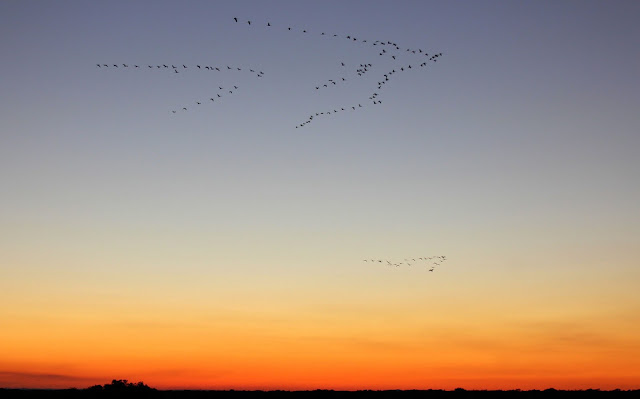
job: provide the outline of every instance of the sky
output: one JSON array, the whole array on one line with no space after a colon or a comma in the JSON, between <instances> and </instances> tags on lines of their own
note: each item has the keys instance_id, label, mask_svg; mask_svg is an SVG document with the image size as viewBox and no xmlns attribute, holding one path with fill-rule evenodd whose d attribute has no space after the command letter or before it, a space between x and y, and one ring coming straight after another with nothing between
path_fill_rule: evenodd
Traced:
<instances>
[{"instance_id":1,"label":"sky","mask_svg":"<svg viewBox=\"0 0 640 399\"><path fill-rule=\"evenodd\" d=\"M0 1L0 387L81 388L118 379L140 381L157 388L224 389L530 389L640 389L640 178L640 75L640 3L633 1L108 1ZM431 273L425 261L391 267L383 262L433 256L447 256ZM377 89L385 73L413 64ZM443 54L434 62L405 48ZM400 50L372 45L376 40L397 43ZM360 64L371 64L363 76L356 75Z\"/></svg>"}]
</instances>

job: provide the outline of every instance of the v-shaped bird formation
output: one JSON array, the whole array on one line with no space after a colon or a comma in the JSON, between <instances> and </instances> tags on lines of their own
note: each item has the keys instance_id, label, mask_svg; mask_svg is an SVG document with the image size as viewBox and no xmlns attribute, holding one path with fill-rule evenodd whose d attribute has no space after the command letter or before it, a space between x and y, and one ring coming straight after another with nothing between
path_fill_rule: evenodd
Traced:
<instances>
[{"instance_id":1,"label":"v-shaped bird formation","mask_svg":"<svg viewBox=\"0 0 640 399\"><path fill-rule=\"evenodd\" d=\"M403 260L375 259L365 259L362 261L366 263L379 264L384 265L390 267L409 267L413 265L421 266L425 266L429 272L433 272L437 266L441 265L447 260L446 256L432 256L428 257L425 256L421 257L404 258Z\"/></svg>"},{"instance_id":2,"label":"v-shaped bird formation","mask_svg":"<svg viewBox=\"0 0 640 399\"><path fill-rule=\"evenodd\" d=\"M392 76L399 73L407 72L413 69L419 69L427 67L430 62L436 62L443 53L429 53L421 48L415 48L402 47L396 43L388 40L371 40L348 35L324 32L311 32L310 30L286 26L279 27L267 22L261 24L271 29L306 35L317 35L330 39L340 40L345 39L351 43L374 48L378 56L386 57L399 62L403 60L398 66L379 75L378 81L375 86L375 90L380 91L390 81ZM316 112L308 116L306 120L295 127L301 128L312 122L316 118L346 111L353 111L363 107L362 102L356 105L352 104ZM342 76L325 81L313 86L315 90L319 90L336 86L340 83L347 81L347 77ZM362 77L372 69L373 65L369 63L359 65L355 76ZM362 101L366 104L371 104L375 105L382 104L382 100L378 98L379 93L375 92L367 96L370 102ZM255 27L261 25L248 21L246 26ZM403 61L410 55L413 61ZM239 19L235 16L234 23L241 23ZM340 61L341 67L346 67L345 63Z\"/></svg>"},{"instance_id":3,"label":"v-shaped bird formation","mask_svg":"<svg viewBox=\"0 0 640 399\"><path fill-rule=\"evenodd\" d=\"M307 29L285 26L277 26L269 22L259 22L247 20L245 27L250 28L262 26L270 30L278 30L294 34L323 37L329 40L345 40L354 45L364 46L371 49L373 54L393 61L396 65L387 70L377 73L377 81L373 86L370 93L362 96L362 100L356 103L332 107L312 113L302 122L297 124L294 128L302 128L319 118L343 112L352 112L363 108L369 105L379 105L384 102L379 97L387 84L397 75L406 72L423 69L440 58L442 53L431 53L421 48L414 48L404 47L390 40L372 40L350 35L325 32L313 32ZM265 73L253 67L242 67L225 65L199 64L194 65L176 64L132 64L118 63L114 64L98 63L97 68L116 69L165 71L175 75L194 71L209 72L219 72L250 73L261 79ZM367 62L357 65L350 65L339 59L339 72L331 78L320 82L311 83L310 87L316 91L334 88L345 84L354 79L359 79L375 70L373 63ZM221 87L206 100L194 100L192 104L186 104L170 111L173 114L189 110L207 103L219 102L223 97L234 93L237 88L234 84L233 88L227 89ZM245 24L237 17L233 17L234 24Z\"/></svg>"},{"instance_id":4,"label":"v-shaped bird formation","mask_svg":"<svg viewBox=\"0 0 640 399\"><path fill-rule=\"evenodd\" d=\"M224 65L197 64L193 65L177 64L143 65L129 64L95 64L100 68L113 68L124 69L165 71L174 74L193 72L206 72L237 73L252 74L259 78L264 77L264 72L253 67L243 67ZM235 93L233 92L239 87L235 84L226 88L219 86L215 93L211 93L211 97L207 100L194 100L193 104L181 106L170 111L174 114L183 111L187 111L191 109L191 105L201 105L207 102L219 102L222 97Z\"/></svg>"}]
</instances>

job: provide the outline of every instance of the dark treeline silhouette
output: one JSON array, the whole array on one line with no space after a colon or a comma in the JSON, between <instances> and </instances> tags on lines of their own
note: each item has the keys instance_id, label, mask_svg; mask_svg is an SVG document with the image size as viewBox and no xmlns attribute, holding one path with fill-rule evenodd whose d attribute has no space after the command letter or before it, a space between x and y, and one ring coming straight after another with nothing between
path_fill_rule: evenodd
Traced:
<instances>
[{"instance_id":1,"label":"dark treeline silhouette","mask_svg":"<svg viewBox=\"0 0 640 399\"><path fill-rule=\"evenodd\" d=\"M321 399L325 398L358 399L448 399L456 398L475 399L498 399L521 398L527 399L546 398L635 398L640 397L640 390L617 390L603 391L598 389L576 390L557 390L552 388L544 390L467 390L460 388L451 391L441 390L370 390L348 391L321 390L303 391L292 391L276 390L272 391L212 390L158 390L150 387L141 382L135 383L130 383L126 380L113 380L111 384L99 385L84 389L61 389L57 390L35 389L8 389L0 388L0 398L79 398L120 398L124 397L163 398L191 398L196 399L205 398L228 399Z\"/></svg>"},{"instance_id":2,"label":"dark treeline silhouette","mask_svg":"<svg viewBox=\"0 0 640 399\"><path fill-rule=\"evenodd\" d=\"M132 383L127 380L114 380L110 384L100 385L95 385L86 389L86 391L94 393L104 393L108 394L113 393L117 394L124 393L132 393L136 394L141 393L148 393L157 391L156 389L148 386L142 382Z\"/></svg>"}]
</instances>

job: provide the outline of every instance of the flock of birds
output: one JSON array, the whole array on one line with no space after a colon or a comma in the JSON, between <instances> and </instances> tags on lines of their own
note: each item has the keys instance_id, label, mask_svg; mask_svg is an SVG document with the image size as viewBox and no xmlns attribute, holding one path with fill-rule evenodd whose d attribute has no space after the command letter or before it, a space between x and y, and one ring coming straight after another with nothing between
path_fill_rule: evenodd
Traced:
<instances>
[{"instance_id":1,"label":"flock of birds","mask_svg":"<svg viewBox=\"0 0 640 399\"><path fill-rule=\"evenodd\" d=\"M256 74L257 77L263 77L264 72L249 68L232 67L227 65L218 67L219 66L203 65L197 65L189 67L183 64L178 66L165 64L159 65L144 65L142 66L133 64L130 66L127 64L95 64L100 68L133 68L133 69L146 67L155 70L160 69L162 70L167 69L172 71L175 73L180 73L181 69L183 71L190 68L204 71L205 70L221 72L226 70L237 71L247 71Z\"/></svg>"},{"instance_id":2,"label":"flock of birds","mask_svg":"<svg viewBox=\"0 0 640 399\"><path fill-rule=\"evenodd\" d=\"M428 267L428 272L433 272L435 268L443 263L447 260L445 256L432 256L430 257L406 258L405 257L404 261L393 261L385 259L364 259L363 262L372 263L378 263L393 267L411 266L415 264L422 264Z\"/></svg>"},{"instance_id":3,"label":"flock of birds","mask_svg":"<svg viewBox=\"0 0 640 399\"><path fill-rule=\"evenodd\" d=\"M345 39L349 42L374 48L379 56L395 61L405 60L406 56L415 56L413 62L405 62L389 69L379 74L375 87L365 100L355 103L318 111L309 115L307 119L295 126L295 128L301 128L311 123L317 118L348 111L355 111L366 106L367 104L378 105L384 102L379 97L383 89L395 75L413 70L427 67L431 62L436 63L443 53L430 53L420 48L410 48L402 47L394 42L386 40L370 40L356 37L352 35L341 35L324 32L317 32L318 36L334 39ZM136 64L104 64L95 64L99 68L110 68L148 70L162 70L177 74L189 71L198 71L221 72L225 71L244 72L254 74L259 78L263 77L265 73L255 68L232 66L216 66L208 64L187 65L181 64L140 65ZM357 66L351 66L341 61L340 66L343 72L353 71L353 76L345 75L326 80L313 86L317 90L335 87L352 79L362 78L374 68L373 63L362 63ZM238 87L234 84L233 89L219 86L219 91L211 95L208 100L195 100L190 106L181 106L170 111L174 113L191 110L191 105L198 106L219 101L226 95L233 94ZM262 24L269 29L282 29L288 32L312 35L307 29L297 29L290 26L280 27L273 26L269 21ZM245 24L252 27L258 25L249 20ZM234 23L241 23L238 17L233 17Z\"/></svg>"},{"instance_id":4,"label":"flock of birds","mask_svg":"<svg viewBox=\"0 0 640 399\"><path fill-rule=\"evenodd\" d=\"M404 48L391 41L377 40L373 41L356 37L351 35L340 35L321 32L317 35L328 38L345 39L352 43L374 47L378 56L388 58L394 62L404 60L408 55L419 57L410 62L399 64L379 74L375 87L368 96L369 102L374 105L382 104L382 100L378 96L395 75L413 70L427 67L431 62L435 63L441 57L442 53L431 54L421 49ZM95 64L99 68L106 68L171 71L172 75L191 71L228 72L240 72L253 74L259 78L264 77L264 72L252 67L225 66L217 66L206 64L187 65L181 64L140 65L136 64ZM341 76L326 80L313 86L317 90L328 89L362 77L374 70L374 66L371 62L352 66L340 61ZM385 259L364 259L363 262L381 264L392 267L411 266L415 264L421 264L427 266L427 271L432 272L446 260L446 256L432 256L428 257L406 258L403 261L393 261ZM316 118L341 112L352 111L365 107L368 101L363 101L345 106L335 107L313 113L303 122L294 127L301 128L311 123ZM225 96L233 94L240 87L233 85L227 87L219 86L217 91L207 100L195 100L193 106L200 106L207 102L215 103ZM312 35L307 29L296 29L290 27L283 27L286 31ZM188 111L191 106L183 106L170 111L174 114L181 111ZM276 29L269 21L264 24L269 29ZM246 21L247 26L257 26L250 21ZM234 23L240 23L239 19L235 16ZM353 76L348 75L348 71L353 71Z\"/></svg>"},{"instance_id":5,"label":"flock of birds","mask_svg":"<svg viewBox=\"0 0 640 399\"><path fill-rule=\"evenodd\" d=\"M147 69L158 70L165 70L174 71L171 73L180 73L180 71L185 72L186 69L200 71L223 72L233 72L242 71L254 74L259 78L264 77L264 72L253 68L240 67L227 65L223 66L202 65L198 64L189 66L182 64L177 66L173 64L150 65L124 64L95 64L100 68L121 68L144 69L145 65ZM233 94L233 92L239 88L236 84L231 87L225 88L221 86L218 86L218 90L207 100L198 100L194 101L194 105L201 105L206 101L214 102L229 94ZM189 107L185 106L170 111L174 114L180 111L188 111Z\"/></svg>"},{"instance_id":6,"label":"flock of birds","mask_svg":"<svg viewBox=\"0 0 640 399\"><path fill-rule=\"evenodd\" d=\"M422 59L415 58L413 63L400 64L380 75L376 85L378 92L391 80L393 75L415 69L423 68L428 66L430 62L437 62L442 53L431 54L420 48L408 48L402 47L394 42L386 40L370 40L356 37L352 35L341 35L324 32L320 32L315 34L328 38L345 39L353 43L364 45L377 46L378 56L388 57L394 61L398 61L406 55L414 55ZM319 111L312 114L303 122L294 127L301 128L313 122L315 118L347 111L353 111L363 107L362 102L361 103L337 107L331 109ZM337 86L338 82L342 83L348 80L344 76L337 79L329 79L321 84L315 86L315 90ZM359 64L355 72L358 77L364 76L373 66L371 63ZM379 93L375 91L367 97L373 105L382 104L382 100L378 99ZM291 32L312 35L312 33L306 29L298 29L287 26L281 28ZM271 29L279 29L268 22L262 24ZM247 19L247 26L256 26L256 24ZM345 62L340 62L341 67L346 67ZM238 18L234 17L235 23L240 23Z\"/></svg>"}]
</instances>

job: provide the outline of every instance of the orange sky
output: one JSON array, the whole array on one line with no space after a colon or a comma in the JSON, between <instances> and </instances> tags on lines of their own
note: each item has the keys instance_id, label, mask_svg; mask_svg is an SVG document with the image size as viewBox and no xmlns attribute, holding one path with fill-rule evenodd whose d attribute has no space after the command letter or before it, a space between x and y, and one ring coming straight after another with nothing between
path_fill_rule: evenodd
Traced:
<instances>
[{"instance_id":1,"label":"orange sky","mask_svg":"<svg viewBox=\"0 0 640 399\"><path fill-rule=\"evenodd\" d=\"M297 305L276 301L255 302L255 306L241 305L228 307L202 303L182 309L176 304L146 303L140 299L136 304L99 307L90 300L61 308L62 304L5 312L1 333L0 387L81 387L121 378L143 382L158 388L313 389L428 389L464 387L468 389L621 388L636 388L640 370L640 348L637 337L638 321L631 308L609 314L599 311L577 317L566 309L549 310L545 317L513 313L516 304L499 304L492 300L464 301L431 311L421 310L431 299L417 294L412 298L390 299L390 303L354 304L337 307L309 303L301 296Z\"/></svg>"}]
</instances>

